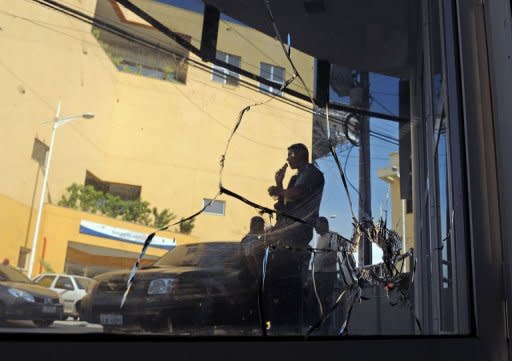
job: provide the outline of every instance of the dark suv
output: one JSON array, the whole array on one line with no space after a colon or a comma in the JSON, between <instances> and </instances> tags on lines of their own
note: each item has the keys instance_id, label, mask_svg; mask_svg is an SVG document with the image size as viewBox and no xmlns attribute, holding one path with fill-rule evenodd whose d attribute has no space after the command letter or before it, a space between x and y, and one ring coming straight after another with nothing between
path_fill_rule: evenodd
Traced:
<instances>
[{"instance_id":1,"label":"dark suv","mask_svg":"<svg viewBox=\"0 0 512 361\"><path fill-rule=\"evenodd\" d=\"M135 281L124 306L120 307L121 300L126 287L129 271L109 272L95 277L96 283L82 300L80 318L89 322L103 324L105 332L117 330L142 330L171 333L190 332L196 334L206 331L210 332L218 326L236 326L240 330L254 330L258 328L257 298L257 282L250 274L241 258L239 242L210 242L179 246L164 255L151 266L141 269L136 273Z\"/></svg>"}]
</instances>

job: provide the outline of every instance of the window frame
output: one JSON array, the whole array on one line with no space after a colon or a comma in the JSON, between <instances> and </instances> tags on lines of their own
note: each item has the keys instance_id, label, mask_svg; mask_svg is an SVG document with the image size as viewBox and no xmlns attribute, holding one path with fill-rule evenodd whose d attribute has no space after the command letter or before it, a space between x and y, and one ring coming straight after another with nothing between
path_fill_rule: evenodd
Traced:
<instances>
[{"instance_id":1,"label":"window frame","mask_svg":"<svg viewBox=\"0 0 512 361\"><path fill-rule=\"evenodd\" d=\"M214 200L207 198L203 198L203 205L201 206L205 207L204 213L209 215L220 216L225 216L226 214L226 201L222 200ZM210 210L207 209L216 203L219 203L223 205L222 209L222 213L208 211ZM207 207L206 206L209 201L213 201L211 205Z\"/></svg>"},{"instance_id":2,"label":"window frame","mask_svg":"<svg viewBox=\"0 0 512 361\"><path fill-rule=\"evenodd\" d=\"M240 74L231 71L225 68L215 64L212 64L211 80L217 83L229 86L237 87L239 84ZM216 58L228 64L241 68L241 57L237 55L218 50L217 49ZM231 62L231 59L238 59L238 63ZM231 79L232 83L228 82L228 78Z\"/></svg>"},{"instance_id":3,"label":"window frame","mask_svg":"<svg viewBox=\"0 0 512 361\"><path fill-rule=\"evenodd\" d=\"M264 62L260 62L260 76L265 79L280 85L284 84L285 80L286 72L286 68L276 65ZM267 85L260 82L259 86L259 90L264 93L278 95L282 95L282 91L278 90L281 88L276 88ZM279 68L283 70L282 80L283 81L279 82L274 79L275 69ZM270 66L270 77L268 78L264 75L263 68L264 65Z\"/></svg>"},{"instance_id":4,"label":"window frame","mask_svg":"<svg viewBox=\"0 0 512 361\"><path fill-rule=\"evenodd\" d=\"M274 340L251 342L234 342L226 340L184 342L172 339L168 342L152 342L150 348L146 342L134 342L131 336L116 335L115 341L124 341L123 347L115 349L116 358L133 358L135 353L144 358L158 357L172 350L174 358L203 359L207 355L216 359L235 359L249 355L251 359L263 360L270 355L276 359L311 360L311 356L320 359L329 359L339 354L356 356L361 359L393 359L406 355L413 355L426 360L504 360L509 358L503 314L504 302L502 296L510 296L510 290L504 295L501 283L503 253L499 219L491 215L501 215L497 187L483 197L480 191L495 180L496 173L493 164L496 153L492 125L482 134L473 126L494 121L492 105L485 98L490 95L489 75L488 52L486 41L471 43L472 29L481 36L487 28L481 26L483 12L492 7L498 13L488 17L489 27L502 27L501 32L505 32L500 15L504 14L500 8L507 0L492 2L485 0L486 8L479 3L457 0L443 2L444 11L449 10L443 20L457 30L447 38L446 49L448 82L455 85L448 88L448 99L454 99L448 106L451 132L460 143L450 143L451 157L461 162L460 169L452 179L455 184L468 185L468 190L463 189L461 198L454 197L454 206L459 203L467 213L457 214L454 223L460 225L456 229L455 241L469 244L467 253L459 255L472 265L470 272L470 298L475 304L471 311L473 332L468 336L408 337L336 338L306 343L302 337ZM4 343L4 352L20 355L24 353L30 354L56 348L53 340L42 344L29 335L17 334L12 336L13 343ZM89 359L91 354L104 355L113 352L111 345L102 341L94 343L93 351L77 354L78 358ZM60 352L75 352L75 343L63 342L57 344ZM485 100L480 113L472 111L480 98ZM491 282L485 282L487 275L498 276ZM19 338L30 340L20 348ZM495 99L500 106L506 104L506 99ZM489 161L490 172L481 172ZM510 52L512 48L512 43L502 44ZM84 336L68 335L68 339L79 339ZM498 52L496 45L489 51ZM511 81L508 72L505 81ZM468 164L470 159L477 164Z\"/></svg>"}]
</instances>

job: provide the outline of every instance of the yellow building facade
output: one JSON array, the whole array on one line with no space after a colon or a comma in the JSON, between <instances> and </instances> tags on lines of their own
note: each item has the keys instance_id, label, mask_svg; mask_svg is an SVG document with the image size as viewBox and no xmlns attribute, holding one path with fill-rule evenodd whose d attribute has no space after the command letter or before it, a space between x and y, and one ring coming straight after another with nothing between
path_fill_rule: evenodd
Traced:
<instances>
[{"instance_id":1,"label":"yellow building facade","mask_svg":"<svg viewBox=\"0 0 512 361\"><path fill-rule=\"evenodd\" d=\"M80 221L89 221L135 232L149 233L155 229L106 217L59 207L58 202L72 183L84 184L87 172L107 182L137 186L140 190L140 197L159 209L168 208L179 217L189 216L203 207L204 202L217 194L219 186L219 161L238 114L247 105L268 100L269 94L246 87L214 81L212 73L187 65L185 81L168 81L120 70L112 56L90 25L35 3L4 1L0 2L2 28L0 35L0 75L4 83L0 89L0 170L0 227L2 231L1 256L24 269L28 263L22 259L30 252L44 168L34 157L36 143L48 146L57 105L61 101L61 116L93 112L95 118L77 120L58 128L48 181L48 190L43 210L34 274L40 269L38 262L44 258L57 273L64 271L70 242L135 253L140 252L140 245L80 234ZM271 208L273 201L267 194L267 188L274 183L274 172L285 163L288 145L300 142L312 147L312 114L274 98L264 105L252 108L246 115L232 143L225 161L223 185ZM217 50L240 57L242 68L258 74L262 63L284 68L284 78L288 79L292 72L277 41L240 24L221 20ZM219 214L203 213L197 218L191 235L169 232L162 235L179 243L220 240L237 241L247 232L250 218L258 213L238 201L221 195L218 199L223 210ZM153 14L158 14L159 20L178 33L188 37L193 45L199 46L203 15L150 0L134 2ZM138 17L110 1L91 1L69 0L66 4L87 14L98 16L98 5L119 17L112 20L125 27L153 32L155 38L161 35ZM309 88L313 88L314 59L298 51L291 51L294 61ZM148 254L154 256L162 255L163 249L151 248ZM190 59L201 61L194 54L186 53ZM295 83L291 87L299 90L299 84Z\"/></svg>"},{"instance_id":2,"label":"yellow building facade","mask_svg":"<svg viewBox=\"0 0 512 361\"><path fill-rule=\"evenodd\" d=\"M407 206L407 201L401 198L400 185L399 153L394 152L389 155L390 159L390 166L388 167L379 169L378 174L379 178L389 184L390 199L391 205L391 220L392 224L387 226L394 230L401 236L404 252L408 251L411 248L415 248L414 234L414 215L411 208Z\"/></svg>"}]
</instances>

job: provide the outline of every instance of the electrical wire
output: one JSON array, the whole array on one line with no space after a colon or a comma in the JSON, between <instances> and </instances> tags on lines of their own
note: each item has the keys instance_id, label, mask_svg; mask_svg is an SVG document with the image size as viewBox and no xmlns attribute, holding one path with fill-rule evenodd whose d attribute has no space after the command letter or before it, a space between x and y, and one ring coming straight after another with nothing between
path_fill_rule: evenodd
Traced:
<instances>
[{"instance_id":1,"label":"electrical wire","mask_svg":"<svg viewBox=\"0 0 512 361\"><path fill-rule=\"evenodd\" d=\"M121 307L123 306L127 296L134 282L136 270L138 269L140 262L136 262L133 267L128 281L126 290L121 303ZM238 120L233 130L233 132L229 138L225 153L221 160L221 168L220 175L222 175L222 170L224 166L225 156L228 150L230 141L240 124L244 113L250 109L250 107L246 107L241 112ZM173 224L174 225L179 224L187 220L192 219L201 213L222 193L227 194L226 189L223 189L221 179L220 180L220 189L218 194L198 212L180 221ZM147 247L156 233L156 232L149 235L145 242L145 246L139 256L138 261L143 257L146 247ZM295 68L288 54L288 58L295 71L294 77L298 77L302 82L305 87L305 84ZM342 171L340 164L335 151L333 151L333 156L337 162L340 172ZM343 327L340 333L343 333L343 329L347 325L352 307L351 307L346 321L344 322ZM338 305L346 290L340 294L334 306ZM273 21L273 25L280 40L279 32L274 21ZM270 9L268 1L266 2L271 18L273 19ZM314 99L310 95L310 100L314 106ZM280 39L283 50L286 52L284 45ZM265 102L255 103L255 105L265 104ZM332 313L333 309L329 314L325 315L325 319ZM269 101L274 98L270 97L267 101ZM39 3L42 1L33 0ZM348 189L347 189L347 194L349 197ZM166 229L168 227L164 227L162 230ZM308 96L310 94L308 90Z\"/></svg>"},{"instance_id":2,"label":"electrical wire","mask_svg":"<svg viewBox=\"0 0 512 361\"><path fill-rule=\"evenodd\" d=\"M311 92L310 91L302 77L299 73L294 63L291 59L290 54L291 49L291 45L292 44L288 43L288 49L286 49L283 42L278 28L271 9L269 0L264 0L267 10L269 16L277 38L289 63L293 70L295 75L297 76L299 80L302 84L309 98L312 105L316 105Z\"/></svg>"},{"instance_id":3,"label":"electrical wire","mask_svg":"<svg viewBox=\"0 0 512 361\"><path fill-rule=\"evenodd\" d=\"M227 26L233 31L239 35L242 39L248 43L267 58L273 62L273 64L280 64L262 50L254 44L251 40L246 37L241 33L233 26L229 25L225 20L221 19L220 18L220 22ZM60 2L76 9L80 9L81 11L85 11L85 9L65 1L60 0ZM242 60L243 63L255 69L261 69L258 65ZM106 22L107 20L101 17L96 14L88 14L89 16L93 16L96 18ZM152 34L146 34L147 37L158 42L160 40L155 36L150 35ZM202 40L191 36L191 39L198 43ZM180 18L175 16L172 18ZM174 6L173 4L168 6ZM156 28L155 31L159 31Z\"/></svg>"},{"instance_id":4,"label":"electrical wire","mask_svg":"<svg viewBox=\"0 0 512 361\"><path fill-rule=\"evenodd\" d=\"M379 101L376 97L370 94L370 99L376 103L380 106L386 111L390 114L393 115L394 115L394 112L393 112Z\"/></svg>"},{"instance_id":5,"label":"electrical wire","mask_svg":"<svg viewBox=\"0 0 512 361\"><path fill-rule=\"evenodd\" d=\"M263 211L272 212L266 208L258 205L255 203L243 198L235 193L223 187L222 180L223 171L225 167L225 161L231 142L243 119L244 114L253 107L264 105L274 99L276 95L268 98L264 101L258 102L245 107L240 112L234 127L227 141L224 153L222 154L220 162L219 179L219 191L201 210L175 223L162 228L157 231L162 231L167 229L172 226L180 224L193 219L205 211L221 194L225 194L241 200L250 205ZM127 286L121 301L120 307L122 308L133 285L135 279L135 275L140 266L140 260L144 255L147 248L150 244L156 232L152 232L145 240L144 245L140 254L132 268L127 282ZM290 85L295 80L296 76L295 74L293 77L285 82L281 85L280 92ZM302 223L306 222L295 217L282 213L281 215ZM264 287L264 277L262 280L262 287Z\"/></svg>"},{"instance_id":6,"label":"electrical wire","mask_svg":"<svg viewBox=\"0 0 512 361\"><path fill-rule=\"evenodd\" d=\"M344 167L345 175L346 173L346 169L348 161L350 154L354 147L352 144L348 151L345 160ZM360 193L358 188L353 185L353 184L347 176L347 181L354 191L357 193L358 197L360 197Z\"/></svg>"},{"instance_id":7,"label":"electrical wire","mask_svg":"<svg viewBox=\"0 0 512 361\"><path fill-rule=\"evenodd\" d=\"M216 73L222 76L234 77L224 73L215 68L211 68L201 62L189 58L168 49L159 44L154 44L144 39L139 36L118 28L115 26L91 17L85 14L76 14L80 12L77 9L70 13L64 9L58 7L58 2L50 0L26 0L34 2L47 7L95 26L125 39L168 54L181 57L190 64L201 70L211 73ZM278 99L288 102L291 106L304 111L324 117L323 114L308 108L297 102L279 95ZM397 140L370 130L370 136L373 136L383 141L391 143L396 145ZM331 105L334 109L349 110L357 113L365 110L347 106ZM238 80L261 94L258 86L244 80L236 78ZM383 119L389 119L386 115L373 112L368 112L375 116L377 116ZM270 83L265 79L260 79L260 77L252 75L248 77L254 80L255 76L259 80L265 83ZM345 124L345 120L330 116L340 124ZM232 65L224 63L228 69L233 67ZM242 75L251 74L243 70ZM299 99L303 99L303 96L298 96ZM282 92L286 92L289 89L286 89ZM216 63L223 62L217 60ZM296 96L297 98L297 94L290 94ZM270 86L276 86L271 84Z\"/></svg>"}]
</instances>

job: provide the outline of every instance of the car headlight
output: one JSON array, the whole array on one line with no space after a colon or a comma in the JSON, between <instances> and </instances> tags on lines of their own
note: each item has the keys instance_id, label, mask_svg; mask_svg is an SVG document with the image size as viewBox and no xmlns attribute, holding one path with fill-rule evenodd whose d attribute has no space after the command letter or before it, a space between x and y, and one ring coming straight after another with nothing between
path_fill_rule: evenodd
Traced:
<instances>
[{"instance_id":1,"label":"car headlight","mask_svg":"<svg viewBox=\"0 0 512 361\"><path fill-rule=\"evenodd\" d=\"M148 295L153 295L166 294L170 292L172 290L173 284L176 281L173 279L155 279L150 282L147 292Z\"/></svg>"},{"instance_id":2,"label":"car headlight","mask_svg":"<svg viewBox=\"0 0 512 361\"><path fill-rule=\"evenodd\" d=\"M30 302L35 302L34 296L25 291L16 289L14 288L9 288L8 291L11 295L17 298L23 298L25 301Z\"/></svg>"}]
</instances>

